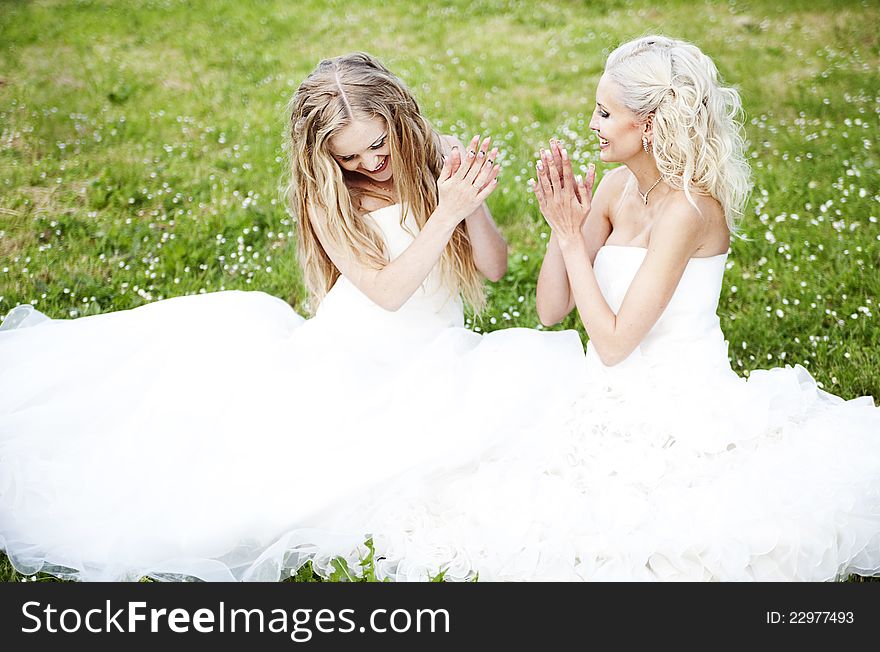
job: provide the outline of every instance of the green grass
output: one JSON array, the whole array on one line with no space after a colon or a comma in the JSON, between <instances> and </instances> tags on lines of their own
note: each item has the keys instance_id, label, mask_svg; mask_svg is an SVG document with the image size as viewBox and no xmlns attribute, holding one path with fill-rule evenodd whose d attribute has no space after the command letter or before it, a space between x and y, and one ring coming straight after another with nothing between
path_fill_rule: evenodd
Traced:
<instances>
[{"instance_id":1,"label":"green grass","mask_svg":"<svg viewBox=\"0 0 880 652\"><path fill-rule=\"evenodd\" d=\"M447 134L491 133L503 149L502 186L488 201L511 246L510 273L490 290L490 308L474 327L486 331L509 326L539 327L534 305L535 280L549 230L526 189L529 165L541 145L554 135L564 139L578 164L596 161L597 142L586 126L604 56L620 42L654 30L693 41L714 58L725 79L743 92L756 186L742 229L750 240L734 242L719 309L734 369L746 376L752 369L800 362L829 390L846 398L880 394L880 371L877 361L880 250L878 152L880 8L871 2L652 2L648 0L585 2L454 1L445 3L293 2L48 2L0 2L0 313L27 301L56 319L120 310L171 296L224 289L262 289L302 309L304 293L291 245L292 225L283 205L285 105L295 87L320 59L358 49L376 55L411 86L428 117ZM1 559L0 580L17 578L7 561ZM579 328L575 315L561 326Z\"/></svg>"}]
</instances>

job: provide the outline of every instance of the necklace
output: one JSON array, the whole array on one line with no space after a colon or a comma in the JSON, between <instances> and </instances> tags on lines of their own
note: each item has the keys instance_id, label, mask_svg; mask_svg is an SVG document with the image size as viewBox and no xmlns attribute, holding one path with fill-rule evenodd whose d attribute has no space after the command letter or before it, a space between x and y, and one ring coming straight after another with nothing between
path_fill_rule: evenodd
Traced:
<instances>
[{"instance_id":1,"label":"necklace","mask_svg":"<svg viewBox=\"0 0 880 652\"><path fill-rule=\"evenodd\" d=\"M644 194L639 191L637 186L637 192L642 199L645 205L647 205L647 201L648 195L659 183L662 179L662 175Z\"/></svg>"},{"instance_id":2,"label":"necklace","mask_svg":"<svg viewBox=\"0 0 880 652\"><path fill-rule=\"evenodd\" d=\"M393 198L394 192L393 194L393 189L387 189L375 183L369 179L366 179L367 184L376 190L377 190L382 194L391 198Z\"/></svg>"}]
</instances>

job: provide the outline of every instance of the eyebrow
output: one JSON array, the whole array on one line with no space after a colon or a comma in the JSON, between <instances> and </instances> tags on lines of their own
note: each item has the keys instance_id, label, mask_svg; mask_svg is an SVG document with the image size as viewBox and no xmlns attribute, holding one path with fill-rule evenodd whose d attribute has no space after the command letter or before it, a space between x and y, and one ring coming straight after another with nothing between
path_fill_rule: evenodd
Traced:
<instances>
[{"instance_id":1,"label":"eyebrow","mask_svg":"<svg viewBox=\"0 0 880 652\"><path fill-rule=\"evenodd\" d=\"M387 137L388 133L386 130L367 147L373 147L384 138ZM337 157L341 158L345 158L349 156L354 156L354 154L350 154L346 155L342 154L336 154Z\"/></svg>"},{"instance_id":2,"label":"eyebrow","mask_svg":"<svg viewBox=\"0 0 880 652\"><path fill-rule=\"evenodd\" d=\"M595 104L603 110L607 111L607 107L605 107L602 103L597 100Z\"/></svg>"}]
</instances>

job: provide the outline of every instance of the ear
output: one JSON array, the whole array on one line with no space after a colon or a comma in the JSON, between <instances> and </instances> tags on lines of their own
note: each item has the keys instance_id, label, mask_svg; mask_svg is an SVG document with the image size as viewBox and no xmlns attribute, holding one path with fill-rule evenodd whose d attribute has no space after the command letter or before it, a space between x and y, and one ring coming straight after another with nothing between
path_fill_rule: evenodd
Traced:
<instances>
[{"instance_id":1,"label":"ear","mask_svg":"<svg viewBox=\"0 0 880 652\"><path fill-rule=\"evenodd\" d=\"M647 136L648 140L651 141L653 137L653 127L654 113L650 113L647 117L645 122L643 126L643 135Z\"/></svg>"}]
</instances>

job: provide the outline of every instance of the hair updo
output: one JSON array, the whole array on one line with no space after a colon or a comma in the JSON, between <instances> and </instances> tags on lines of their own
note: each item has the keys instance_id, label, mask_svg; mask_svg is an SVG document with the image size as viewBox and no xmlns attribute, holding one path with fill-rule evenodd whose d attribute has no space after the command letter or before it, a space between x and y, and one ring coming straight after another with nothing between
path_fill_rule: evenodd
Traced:
<instances>
[{"instance_id":1,"label":"hair updo","mask_svg":"<svg viewBox=\"0 0 880 652\"><path fill-rule=\"evenodd\" d=\"M645 122L652 116L653 152L658 168L666 184L684 191L689 202L696 207L692 194L693 190L712 196L721 203L730 232L735 233L738 219L742 214L750 189L750 168L746 160L740 96L736 89L721 84L716 66L698 47L684 41L660 36L646 36L621 45L611 53L606 62L605 76L619 85L621 103Z\"/></svg>"}]
</instances>

